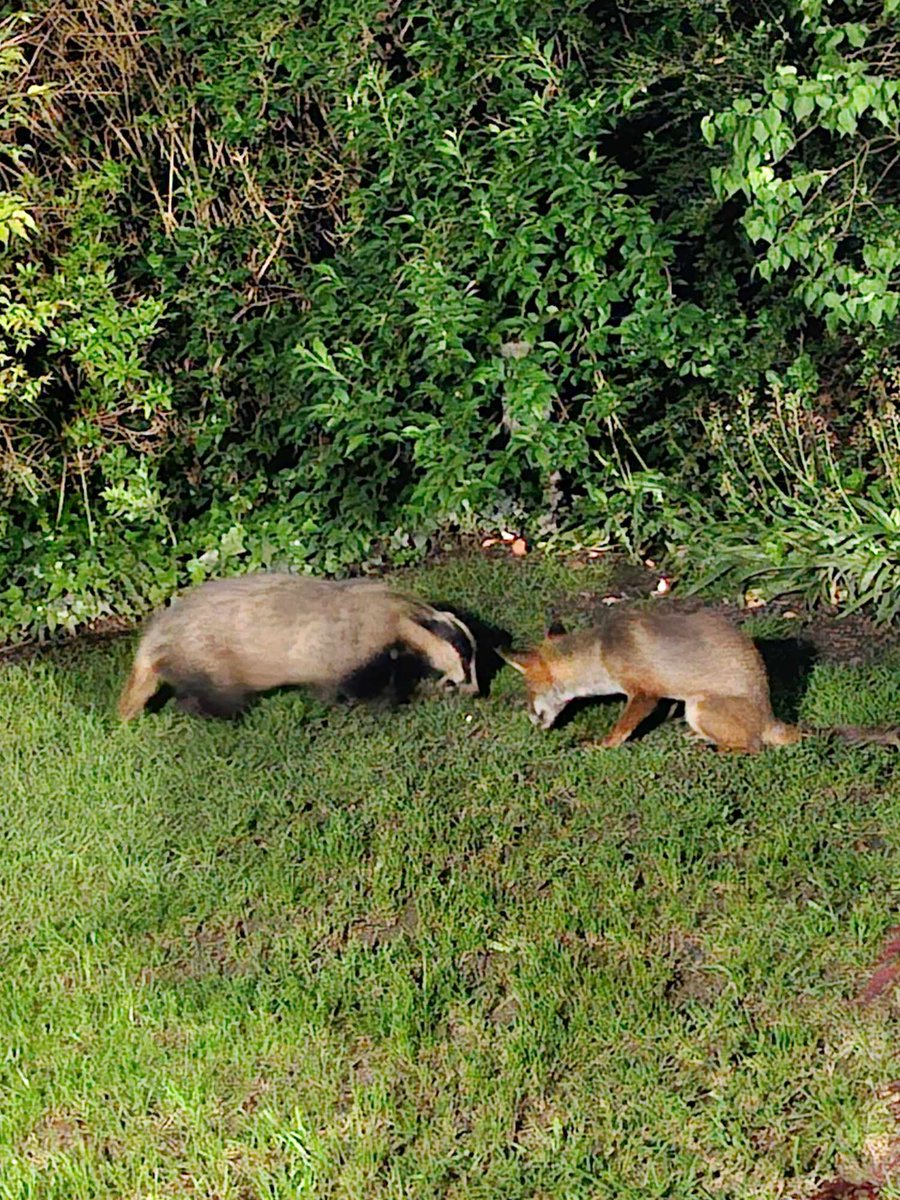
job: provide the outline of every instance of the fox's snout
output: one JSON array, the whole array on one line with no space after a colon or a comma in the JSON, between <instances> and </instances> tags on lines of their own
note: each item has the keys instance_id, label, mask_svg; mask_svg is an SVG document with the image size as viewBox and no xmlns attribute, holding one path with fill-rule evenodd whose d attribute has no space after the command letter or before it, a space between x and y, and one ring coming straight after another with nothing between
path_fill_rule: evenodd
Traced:
<instances>
[{"instance_id":1,"label":"fox's snout","mask_svg":"<svg viewBox=\"0 0 900 1200\"><path fill-rule=\"evenodd\" d=\"M529 717L534 724L546 730L551 728L570 696L561 694L563 690L554 679L550 668L538 652L519 652L502 650L498 652L501 658L525 677L529 700Z\"/></svg>"},{"instance_id":2,"label":"fox's snout","mask_svg":"<svg viewBox=\"0 0 900 1200\"><path fill-rule=\"evenodd\" d=\"M561 709L560 705L554 703L549 697L541 695L533 695L530 702L529 717L534 724L546 730L552 727Z\"/></svg>"}]
</instances>

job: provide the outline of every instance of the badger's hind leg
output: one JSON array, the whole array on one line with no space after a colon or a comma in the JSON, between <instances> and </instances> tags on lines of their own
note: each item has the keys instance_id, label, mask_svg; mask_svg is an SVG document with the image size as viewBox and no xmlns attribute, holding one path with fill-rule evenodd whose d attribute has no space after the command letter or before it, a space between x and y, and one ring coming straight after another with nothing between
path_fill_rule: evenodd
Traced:
<instances>
[{"instance_id":1,"label":"badger's hind leg","mask_svg":"<svg viewBox=\"0 0 900 1200\"><path fill-rule=\"evenodd\" d=\"M196 676L172 681L172 686L175 693L177 705L181 711L196 716L205 718L234 719L244 711L248 697L246 691L237 687L218 684L209 677Z\"/></svg>"},{"instance_id":2,"label":"badger's hind leg","mask_svg":"<svg viewBox=\"0 0 900 1200\"><path fill-rule=\"evenodd\" d=\"M118 712L121 720L128 721L137 716L154 694L159 686L161 679L159 664L151 658L143 648L139 648L131 671L118 700Z\"/></svg>"},{"instance_id":3,"label":"badger's hind leg","mask_svg":"<svg viewBox=\"0 0 900 1200\"><path fill-rule=\"evenodd\" d=\"M685 716L689 725L699 736L715 745L720 751L731 752L756 753L762 749L763 715L748 697L715 696L688 700L685 706Z\"/></svg>"}]
</instances>

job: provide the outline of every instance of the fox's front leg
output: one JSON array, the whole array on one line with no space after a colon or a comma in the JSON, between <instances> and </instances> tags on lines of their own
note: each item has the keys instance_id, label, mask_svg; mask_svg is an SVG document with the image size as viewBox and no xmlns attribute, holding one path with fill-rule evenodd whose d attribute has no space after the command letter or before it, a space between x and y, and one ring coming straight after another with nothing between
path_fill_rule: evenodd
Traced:
<instances>
[{"instance_id":1,"label":"fox's front leg","mask_svg":"<svg viewBox=\"0 0 900 1200\"><path fill-rule=\"evenodd\" d=\"M625 709L609 733L596 744L603 748L613 748L618 746L628 739L640 723L654 711L658 702L658 697L643 694L637 694L628 697Z\"/></svg>"}]
</instances>

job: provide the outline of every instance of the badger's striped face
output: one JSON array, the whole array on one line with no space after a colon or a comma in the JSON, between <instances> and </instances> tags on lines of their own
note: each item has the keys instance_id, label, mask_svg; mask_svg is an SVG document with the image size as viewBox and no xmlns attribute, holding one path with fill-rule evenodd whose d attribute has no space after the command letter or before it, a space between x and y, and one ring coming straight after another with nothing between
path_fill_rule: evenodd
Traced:
<instances>
[{"instance_id":1,"label":"badger's striped face","mask_svg":"<svg viewBox=\"0 0 900 1200\"><path fill-rule=\"evenodd\" d=\"M471 631L455 614L445 611L436 611L433 620L428 621L426 626L431 633L445 641L453 651L453 662L445 669L440 682L442 686L454 687L464 692L475 694L479 691L476 668L477 645Z\"/></svg>"}]
</instances>

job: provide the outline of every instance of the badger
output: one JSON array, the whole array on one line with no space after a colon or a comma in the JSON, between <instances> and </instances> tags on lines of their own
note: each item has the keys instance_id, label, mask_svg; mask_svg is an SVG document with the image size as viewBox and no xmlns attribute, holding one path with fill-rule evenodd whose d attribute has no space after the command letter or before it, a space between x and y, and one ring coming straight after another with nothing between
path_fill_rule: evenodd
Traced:
<instances>
[{"instance_id":1,"label":"badger","mask_svg":"<svg viewBox=\"0 0 900 1200\"><path fill-rule=\"evenodd\" d=\"M124 722L138 715L162 682L171 686L181 706L200 715L231 717L239 714L251 694L286 685L306 685L328 700L352 692L352 682L378 660L409 653L440 674L439 685L477 694L476 645L472 633L460 618L374 580L335 581L291 574L261 573L203 583L152 616L143 631L129 676L119 697L118 712Z\"/></svg>"}]
</instances>

